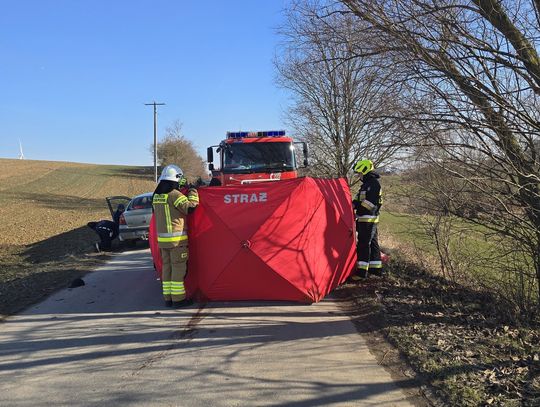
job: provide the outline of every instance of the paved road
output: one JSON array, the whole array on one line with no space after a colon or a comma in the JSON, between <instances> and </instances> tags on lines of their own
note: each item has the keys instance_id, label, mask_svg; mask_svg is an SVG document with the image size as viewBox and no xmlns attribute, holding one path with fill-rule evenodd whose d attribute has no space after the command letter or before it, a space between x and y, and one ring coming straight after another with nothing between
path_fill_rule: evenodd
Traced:
<instances>
[{"instance_id":1,"label":"paved road","mask_svg":"<svg viewBox=\"0 0 540 407\"><path fill-rule=\"evenodd\" d=\"M159 283L155 280L148 250L119 254L105 267L85 276L86 286L59 292L23 313L0 323L0 406L111 406L115 405L160 406L411 406L404 392L396 386L387 372L379 366L351 322L334 301L326 300L312 306L287 303L258 303L236 302L195 305L187 309L171 310L162 308ZM413 385L406 380L401 387Z\"/></svg>"}]
</instances>

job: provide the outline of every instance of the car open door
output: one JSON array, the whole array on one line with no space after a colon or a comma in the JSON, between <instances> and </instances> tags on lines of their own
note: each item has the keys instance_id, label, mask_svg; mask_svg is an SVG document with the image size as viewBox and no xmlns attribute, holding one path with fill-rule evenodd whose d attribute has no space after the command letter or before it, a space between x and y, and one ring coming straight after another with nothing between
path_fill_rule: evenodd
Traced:
<instances>
[{"instance_id":1,"label":"car open door","mask_svg":"<svg viewBox=\"0 0 540 407\"><path fill-rule=\"evenodd\" d=\"M131 200L131 198L124 196L112 196L110 197L106 197L107 204L109 208L111 214L111 218L113 218L114 214L118 208L120 204L124 205L124 208L127 208L128 205Z\"/></svg>"}]
</instances>

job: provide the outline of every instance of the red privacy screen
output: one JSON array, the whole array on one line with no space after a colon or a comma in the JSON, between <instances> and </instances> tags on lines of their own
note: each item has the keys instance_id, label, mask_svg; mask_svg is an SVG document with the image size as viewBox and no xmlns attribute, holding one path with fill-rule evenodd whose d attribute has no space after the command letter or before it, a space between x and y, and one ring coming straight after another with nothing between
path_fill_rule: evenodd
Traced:
<instances>
[{"instance_id":1,"label":"red privacy screen","mask_svg":"<svg viewBox=\"0 0 540 407\"><path fill-rule=\"evenodd\" d=\"M199 189L200 206L189 216L189 259L186 286L189 296L199 301L242 300L284 300L310 303L319 301L333 289L347 278L353 269L356 260L354 234L354 218L349 187L344 179L315 179L307 177L297 179L263 183L246 186L208 187ZM155 241L155 233L151 227L151 247L155 265L160 271L161 263Z\"/></svg>"}]
</instances>

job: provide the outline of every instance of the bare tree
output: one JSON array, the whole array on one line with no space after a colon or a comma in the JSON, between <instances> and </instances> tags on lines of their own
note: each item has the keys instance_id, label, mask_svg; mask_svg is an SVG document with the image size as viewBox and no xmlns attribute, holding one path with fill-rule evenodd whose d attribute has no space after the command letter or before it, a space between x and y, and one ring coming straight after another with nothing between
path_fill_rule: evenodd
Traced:
<instances>
[{"instance_id":1,"label":"bare tree","mask_svg":"<svg viewBox=\"0 0 540 407\"><path fill-rule=\"evenodd\" d=\"M536 279L536 305L540 306L540 160L538 152L540 124L539 102L540 90L540 58L537 51L540 38L539 2L535 1L473 0L341 0L345 7L341 12L357 17L357 25L371 40L355 51L359 60L365 55L386 55L408 78L405 84L413 96L411 105L418 103L421 109L413 109L401 119L414 122L424 137L420 146L418 159L443 171L449 179L460 180L447 183L447 212L488 229L492 240L509 251L500 253L506 260L504 269L515 272L524 290L530 287L530 279ZM456 188L448 192L453 184Z\"/></svg>"},{"instance_id":2,"label":"bare tree","mask_svg":"<svg viewBox=\"0 0 540 407\"><path fill-rule=\"evenodd\" d=\"M206 170L204 161L196 151L192 142L184 137L182 131L182 125L177 119L173 124L165 129L165 137L157 144L157 154L159 163L162 167L173 163L181 167L189 181L193 181L199 177L204 178L209 178Z\"/></svg>"},{"instance_id":3,"label":"bare tree","mask_svg":"<svg viewBox=\"0 0 540 407\"><path fill-rule=\"evenodd\" d=\"M402 143L400 139L403 133L396 125L396 121L388 118L388 112L400 109L399 99L394 97L385 77L392 75L392 70L369 59L353 58L355 43L362 40L352 18L337 14L321 19L318 13L321 6L318 2L301 1L296 3L289 9L287 23L281 30L284 40L283 48L275 63L279 74L278 83L293 93L294 103L289 113L289 122L301 139L310 143L311 174L332 177L346 177L354 162L364 157L372 159L377 167L391 165Z\"/></svg>"}]
</instances>

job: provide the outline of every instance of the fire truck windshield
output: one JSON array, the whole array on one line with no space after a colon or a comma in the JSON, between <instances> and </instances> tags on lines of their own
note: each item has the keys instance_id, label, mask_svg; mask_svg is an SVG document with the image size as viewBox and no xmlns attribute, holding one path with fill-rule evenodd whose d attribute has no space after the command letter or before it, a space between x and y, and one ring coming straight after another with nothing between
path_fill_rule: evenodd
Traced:
<instances>
[{"instance_id":1,"label":"fire truck windshield","mask_svg":"<svg viewBox=\"0 0 540 407\"><path fill-rule=\"evenodd\" d=\"M223 149L223 173L234 173L277 172L290 171L294 170L296 166L293 145L289 142L272 142L258 143L234 143L225 145Z\"/></svg>"}]
</instances>

